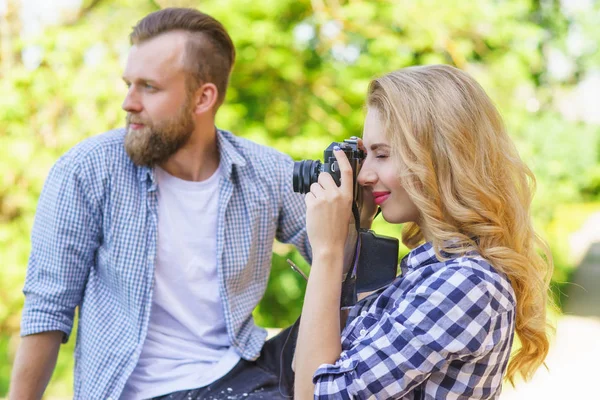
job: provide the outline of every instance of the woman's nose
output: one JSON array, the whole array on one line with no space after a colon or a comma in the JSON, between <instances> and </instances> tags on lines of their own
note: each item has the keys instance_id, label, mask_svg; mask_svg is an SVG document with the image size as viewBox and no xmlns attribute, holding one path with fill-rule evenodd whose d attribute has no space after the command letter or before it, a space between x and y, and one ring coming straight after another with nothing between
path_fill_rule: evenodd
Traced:
<instances>
[{"instance_id":1,"label":"woman's nose","mask_svg":"<svg viewBox=\"0 0 600 400\"><path fill-rule=\"evenodd\" d=\"M369 168L369 165L365 162L362 167L357 177L358 183L362 186L372 186L376 181L376 175L373 170Z\"/></svg>"}]
</instances>

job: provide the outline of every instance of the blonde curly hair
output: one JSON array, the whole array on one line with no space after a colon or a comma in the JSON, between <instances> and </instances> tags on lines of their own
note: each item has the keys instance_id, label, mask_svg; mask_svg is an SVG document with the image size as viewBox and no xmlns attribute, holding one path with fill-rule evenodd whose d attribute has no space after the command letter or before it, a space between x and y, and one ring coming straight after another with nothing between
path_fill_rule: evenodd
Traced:
<instances>
[{"instance_id":1,"label":"blonde curly hair","mask_svg":"<svg viewBox=\"0 0 600 400\"><path fill-rule=\"evenodd\" d=\"M506 131L499 113L480 85L464 72L451 66L438 65L405 68L388 74L372 81L368 91L367 106L378 110L399 167L402 184L421 213L421 222L405 224L402 234L403 243L411 249L426 240L431 241L440 260L442 252L461 254L474 250L510 279L516 298L516 330L522 346L511 357L506 376L512 384L518 372L527 380L543 362L549 350L546 310L549 301L549 284L553 268L552 258L548 247L535 232L531 222L530 207L535 186L535 177L522 160Z\"/></svg>"}]
</instances>

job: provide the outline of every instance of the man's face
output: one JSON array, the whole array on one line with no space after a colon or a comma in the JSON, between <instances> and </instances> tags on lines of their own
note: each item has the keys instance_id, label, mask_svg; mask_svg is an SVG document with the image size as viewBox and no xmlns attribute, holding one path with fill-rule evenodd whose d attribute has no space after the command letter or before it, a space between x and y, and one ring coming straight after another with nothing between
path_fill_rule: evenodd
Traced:
<instances>
[{"instance_id":1,"label":"man's face","mask_svg":"<svg viewBox=\"0 0 600 400\"><path fill-rule=\"evenodd\" d=\"M127 113L125 147L134 164L151 166L164 162L187 143L195 127L193 116L193 98L186 85L186 73L184 67L185 36L178 32L169 32L132 46L128 56L123 78L129 88L122 107Z\"/></svg>"}]
</instances>

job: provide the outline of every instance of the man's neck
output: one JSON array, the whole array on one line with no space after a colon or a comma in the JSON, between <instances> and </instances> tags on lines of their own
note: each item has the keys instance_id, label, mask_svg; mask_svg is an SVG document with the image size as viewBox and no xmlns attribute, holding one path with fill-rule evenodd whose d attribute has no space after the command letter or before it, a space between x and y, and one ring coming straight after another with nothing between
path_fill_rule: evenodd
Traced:
<instances>
[{"instance_id":1,"label":"man's neck","mask_svg":"<svg viewBox=\"0 0 600 400\"><path fill-rule=\"evenodd\" d=\"M202 181L207 179L214 174L219 165L220 157L217 142L216 128L212 125L211 129L197 130L194 132L187 143L165 162L160 164L161 168L171 175L184 180L193 181Z\"/></svg>"}]
</instances>

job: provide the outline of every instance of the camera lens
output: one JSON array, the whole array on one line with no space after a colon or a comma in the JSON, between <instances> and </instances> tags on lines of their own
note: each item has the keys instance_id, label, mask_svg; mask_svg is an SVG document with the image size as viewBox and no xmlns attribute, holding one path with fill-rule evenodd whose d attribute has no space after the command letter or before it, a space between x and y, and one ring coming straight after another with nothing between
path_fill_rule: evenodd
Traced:
<instances>
[{"instance_id":1,"label":"camera lens","mask_svg":"<svg viewBox=\"0 0 600 400\"><path fill-rule=\"evenodd\" d=\"M293 191L300 193L307 193L310 191L310 187L312 183L317 182L320 171L321 163L319 160L306 160L302 161L294 162L293 178Z\"/></svg>"}]
</instances>

